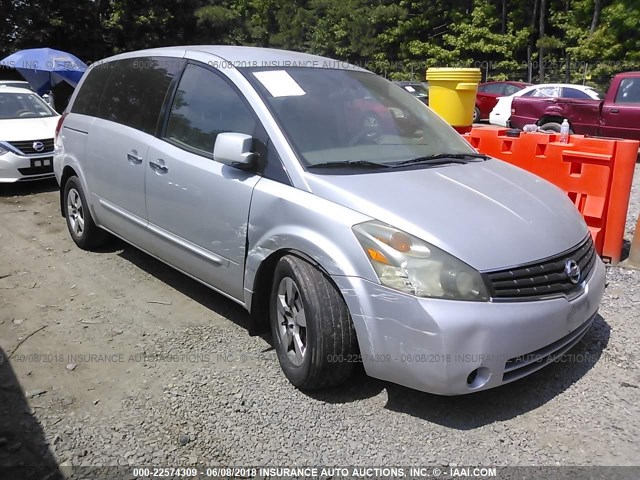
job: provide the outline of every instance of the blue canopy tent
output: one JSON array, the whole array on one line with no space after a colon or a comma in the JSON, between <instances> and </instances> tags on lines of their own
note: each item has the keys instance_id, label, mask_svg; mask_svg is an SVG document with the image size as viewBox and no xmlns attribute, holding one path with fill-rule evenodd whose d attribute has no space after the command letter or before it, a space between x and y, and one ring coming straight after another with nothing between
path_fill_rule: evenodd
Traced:
<instances>
[{"instance_id":1,"label":"blue canopy tent","mask_svg":"<svg viewBox=\"0 0 640 480\"><path fill-rule=\"evenodd\" d=\"M88 67L85 63L73 55L65 52L48 48L38 48L18 51L1 60L0 64L6 67L15 68L30 84L35 91L41 95L50 90L54 86L64 81L75 87Z\"/></svg>"}]
</instances>

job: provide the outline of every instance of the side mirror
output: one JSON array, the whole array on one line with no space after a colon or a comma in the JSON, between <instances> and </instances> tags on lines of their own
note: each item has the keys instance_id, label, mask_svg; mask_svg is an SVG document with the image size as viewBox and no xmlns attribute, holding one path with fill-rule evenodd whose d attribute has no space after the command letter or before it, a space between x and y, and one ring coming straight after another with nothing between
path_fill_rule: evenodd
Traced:
<instances>
[{"instance_id":1,"label":"side mirror","mask_svg":"<svg viewBox=\"0 0 640 480\"><path fill-rule=\"evenodd\" d=\"M213 156L214 160L227 165L242 169L248 168L252 165L255 154L251 151L253 138L249 135L231 132L225 132L217 135L213 151Z\"/></svg>"}]
</instances>

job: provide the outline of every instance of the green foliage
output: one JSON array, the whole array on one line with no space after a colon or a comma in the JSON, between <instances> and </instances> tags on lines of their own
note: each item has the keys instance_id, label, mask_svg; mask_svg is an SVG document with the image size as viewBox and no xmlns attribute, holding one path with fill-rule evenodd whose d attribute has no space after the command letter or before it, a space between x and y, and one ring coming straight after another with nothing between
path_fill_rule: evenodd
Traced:
<instances>
[{"instance_id":1,"label":"green foliage","mask_svg":"<svg viewBox=\"0 0 640 480\"><path fill-rule=\"evenodd\" d=\"M458 55L465 60L503 62L508 62L514 58L514 54L523 49L529 36L528 29L516 29L512 21L507 23L507 31L504 35L500 33L500 17L493 1L487 0L477 0L474 5L470 20L464 19L453 25L450 33L443 36L446 44L451 46Z\"/></svg>"},{"instance_id":2,"label":"green foliage","mask_svg":"<svg viewBox=\"0 0 640 480\"><path fill-rule=\"evenodd\" d=\"M124 51L183 43L192 34L196 22L195 11L199 3L195 0L112 0L108 2L109 9L101 20L102 27L106 31L114 53Z\"/></svg>"},{"instance_id":3,"label":"green foliage","mask_svg":"<svg viewBox=\"0 0 640 480\"><path fill-rule=\"evenodd\" d=\"M393 79L423 80L426 68L434 66L468 66L480 68L487 79L513 78L527 80L530 72L536 81L539 48L544 52L545 81L570 79L603 86L613 74L623 70L640 69L640 37L636 34L640 19L640 0L546 0L544 35L540 35L538 0L520 2L510 0L157 0L0 0L3 21L0 25L0 47L6 55L18 49L45 46L67 50L86 60L95 60L118 52L164 45L191 44L220 44L253 45L310 52L352 62ZM600 4L599 15L594 16L595 4Z\"/></svg>"},{"instance_id":4,"label":"green foliage","mask_svg":"<svg viewBox=\"0 0 640 480\"><path fill-rule=\"evenodd\" d=\"M586 75L586 79L597 85L604 86L612 75L621 71L636 70L640 69L640 37L635 33L640 23L640 0L615 0L602 9L599 27L591 34L587 31L576 35L577 39L575 45L567 48L567 52L571 55L572 59L580 62L583 72L576 72L574 79L579 80Z\"/></svg>"}]
</instances>

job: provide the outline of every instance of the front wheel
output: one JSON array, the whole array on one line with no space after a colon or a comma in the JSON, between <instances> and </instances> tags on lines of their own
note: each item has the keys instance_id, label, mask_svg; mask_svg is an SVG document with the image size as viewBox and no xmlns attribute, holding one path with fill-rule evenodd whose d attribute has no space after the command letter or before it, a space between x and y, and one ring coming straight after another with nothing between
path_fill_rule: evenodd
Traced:
<instances>
[{"instance_id":1,"label":"front wheel","mask_svg":"<svg viewBox=\"0 0 640 480\"><path fill-rule=\"evenodd\" d=\"M270 314L272 335L279 362L285 375L292 384L303 390L313 390L337 385L344 382L352 373L357 350L357 343L354 329L347 307L340 293L324 274L307 262L295 256L287 255L278 262L275 271L270 303Z\"/></svg>"},{"instance_id":2,"label":"front wheel","mask_svg":"<svg viewBox=\"0 0 640 480\"><path fill-rule=\"evenodd\" d=\"M77 176L72 176L67 181L64 188L64 212L68 229L71 236L76 245L83 249L88 250L96 248L104 244L108 237L108 233L96 226L91 215L86 199L79 180Z\"/></svg>"}]
</instances>

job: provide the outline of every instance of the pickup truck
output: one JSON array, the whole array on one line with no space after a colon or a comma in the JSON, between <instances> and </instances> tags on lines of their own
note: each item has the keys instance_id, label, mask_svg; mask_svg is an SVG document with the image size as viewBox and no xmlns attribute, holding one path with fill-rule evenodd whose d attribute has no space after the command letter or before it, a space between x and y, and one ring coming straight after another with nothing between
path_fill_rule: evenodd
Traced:
<instances>
[{"instance_id":1,"label":"pickup truck","mask_svg":"<svg viewBox=\"0 0 640 480\"><path fill-rule=\"evenodd\" d=\"M565 117L569 122L572 133L596 136L614 137L640 140L640 72L618 73L613 79L603 100L571 98L518 97L513 100L509 126L522 129L525 124L537 124L541 130L559 132L562 121Z\"/></svg>"}]
</instances>

